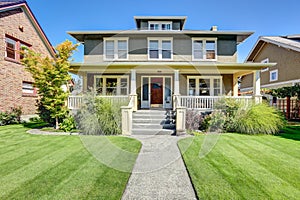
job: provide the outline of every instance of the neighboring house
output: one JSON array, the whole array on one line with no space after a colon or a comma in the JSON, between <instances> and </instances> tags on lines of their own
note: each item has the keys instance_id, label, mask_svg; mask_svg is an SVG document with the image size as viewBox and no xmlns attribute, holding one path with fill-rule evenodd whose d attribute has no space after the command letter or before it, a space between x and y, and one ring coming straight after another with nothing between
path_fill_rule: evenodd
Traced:
<instances>
[{"instance_id":1,"label":"neighboring house","mask_svg":"<svg viewBox=\"0 0 300 200\"><path fill-rule=\"evenodd\" d=\"M4 111L8 110L12 107L16 107L21 106L22 108L23 114L32 114L36 113L36 106L35 106L37 97L36 88L33 87L33 80L31 74L24 69L20 62L22 56L20 53L20 49L24 46L28 47L40 53L44 56L54 56L54 51L51 45L37 21L27 4L25 0L1 0L0 3L0 75L0 111Z\"/></svg>"},{"instance_id":2,"label":"neighboring house","mask_svg":"<svg viewBox=\"0 0 300 200\"><path fill-rule=\"evenodd\" d=\"M186 17L176 16L163 17L156 16L134 17L137 29L124 31L72 31L68 33L84 45L84 63L73 63L70 71L83 77L83 90L86 91L90 88L94 88L99 95L132 96L137 95L137 109L142 108L146 109L154 107L169 108L180 106L202 109L211 109L215 99L224 96L232 96L238 98L238 77L251 73L256 73L263 68L273 66L273 63L237 63L237 46L250 36L253 32L219 31L215 25L209 30L188 30L184 28ZM260 96L259 79L254 80L257 90L256 96Z\"/></svg>"},{"instance_id":3,"label":"neighboring house","mask_svg":"<svg viewBox=\"0 0 300 200\"><path fill-rule=\"evenodd\" d=\"M261 81L261 88L278 88L286 86L291 86L297 83L300 83L300 35L291 35L289 36L274 36L268 37L264 36L260 37L250 52L245 62L259 62L266 63L271 62L278 63L273 67L268 67L261 69L260 73ZM253 87L252 83L253 75L250 74L242 77L241 88L241 93L250 93L253 91Z\"/></svg>"}]
</instances>

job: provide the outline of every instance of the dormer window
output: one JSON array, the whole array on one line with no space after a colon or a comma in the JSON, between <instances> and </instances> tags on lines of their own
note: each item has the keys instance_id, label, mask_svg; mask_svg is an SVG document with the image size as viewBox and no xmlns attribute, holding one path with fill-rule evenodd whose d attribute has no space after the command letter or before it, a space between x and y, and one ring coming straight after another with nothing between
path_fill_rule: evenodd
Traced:
<instances>
[{"instance_id":1,"label":"dormer window","mask_svg":"<svg viewBox=\"0 0 300 200\"><path fill-rule=\"evenodd\" d=\"M148 30L172 30L172 22L168 22L152 21L153 22L149 21L149 25Z\"/></svg>"}]
</instances>

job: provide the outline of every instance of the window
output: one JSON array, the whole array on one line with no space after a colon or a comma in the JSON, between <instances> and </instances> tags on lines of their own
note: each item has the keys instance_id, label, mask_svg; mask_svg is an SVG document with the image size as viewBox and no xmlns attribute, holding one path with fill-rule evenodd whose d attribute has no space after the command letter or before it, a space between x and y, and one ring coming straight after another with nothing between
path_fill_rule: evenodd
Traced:
<instances>
[{"instance_id":1,"label":"window","mask_svg":"<svg viewBox=\"0 0 300 200\"><path fill-rule=\"evenodd\" d=\"M22 83L22 93L25 95L36 95L36 91L34 87L32 82L28 82L24 81Z\"/></svg>"},{"instance_id":2,"label":"window","mask_svg":"<svg viewBox=\"0 0 300 200\"><path fill-rule=\"evenodd\" d=\"M107 60L124 60L128 59L128 38L104 38L104 58Z\"/></svg>"},{"instance_id":3,"label":"window","mask_svg":"<svg viewBox=\"0 0 300 200\"><path fill-rule=\"evenodd\" d=\"M261 63L269 63L269 59L267 58L263 60L262 59ZM267 68L265 68L261 69L261 72L265 72L269 70L268 66Z\"/></svg>"},{"instance_id":4,"label":"window","mask_svg":"<svg viewBox=\"0 0 300 200\"><path fill-rule=\"evenodd\" d=\"M212 38L213 39L201 39L194 38L192 39L193 43L193 47L192 45L193 51L193 60L216 60L217 45L217 40Z\"/></svg>"},{"instance_id":5,"label":"window","mask_svg":"<svg viewBox=\"0 0 300 200\"><path fill-rule=\"evenodd\" d=\"M196 77L188 77L188 95L193 96L217 96L222 95L222 77L216 76L211 77L209 76L200 76Z\"/></svg>"},{"instance_id":6,"label":"window","mask_svg":"<svg viewBox=\"0 0 300 200\"><path fill-rule=\"evenodd\" d=\"M6 46L5 57L9 59L12 59L18 62L20 62L21 59L23 59L23 55L22 53L23 47L27 47L28 48L32 45L26 44L26 43L14 38L7 35L6 36L5 40Z\"/></svg>"},{"instance_id":7,"label":"window","mask_svg":"<svg viewBox=\"0 0 300 200\"><path fill-rule=\"evenodd\" d=\"M172 38L148 38L148 57L149 59L158 60L166 59L167 60L171 60L172 58Z\"/></svg>"},{"instance_id":8,"label":"window","mask_svg":"<svg viewBox=\"0 0 300 200\"><path fill-rule=\"evenodd\" d=\"M274 70L270 71L270 81L277 81L278 79L278 70Z\"/></svg>"},{"instance_id":9,"label":"window","mask_svg":"<svg viewBox=\"0 0 300 200\"><path fill-rule=\"evenodd\" d=\"M172 22L149 22L149 24L148 29L151 30L172 30Z\"/></svg>"},{"instance_id":10,"label":"window","mask_svg":"<svg viewBox=\"0 0 300 200\"><path fill-rule=\"evenodd\" d=\"M94 79L94 87L96 90L97 94L102 95L128 95L128 76L110 76L106 75L108 76L95 76Z\"/></svg>"}]
</instances>

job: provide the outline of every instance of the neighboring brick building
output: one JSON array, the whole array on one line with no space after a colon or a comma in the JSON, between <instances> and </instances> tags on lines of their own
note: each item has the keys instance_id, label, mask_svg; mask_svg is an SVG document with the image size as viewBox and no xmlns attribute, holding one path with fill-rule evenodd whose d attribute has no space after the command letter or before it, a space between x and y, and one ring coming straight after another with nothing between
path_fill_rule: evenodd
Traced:
<instances>
[{"instance_id":1,"label":"neighboring brick building","mask_svg":"<svg viewBox=\"0 0 300 200\"><path fill-rule=\"evenodd\" d=\"M54 50L27 4L25 0L1 0L0 3L0 111L4 111L8 110L12 107L21 106L22 108L23 114L32 114L36 113L36 105L35 107L37 96L36 89L32 86L33 80L31 74L25 70L25 67L20 64L21 55L19 50L23 46L27 46L36 51L41 53L44 56L54 56Z\"/></svg>"}]
</instances>

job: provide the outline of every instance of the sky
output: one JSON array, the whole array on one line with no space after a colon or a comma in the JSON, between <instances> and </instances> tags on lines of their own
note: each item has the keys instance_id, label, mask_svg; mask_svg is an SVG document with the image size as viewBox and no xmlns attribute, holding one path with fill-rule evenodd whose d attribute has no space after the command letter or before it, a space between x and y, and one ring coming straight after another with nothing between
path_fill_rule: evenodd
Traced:
<instances>
[{"instance_id":1,"label":"sky","mask_svg":"<svg viewBox=\"0 0 300 200\"><path fill-rule=\"evenodd\" d=\"M251 31L256 32L244 42L238 46L238 61L243 63L259 36L270 36L300 34L299 15L300 0L198 0L95 0L27 0L28 4L53 46L55 46L67 39L76 43L76 40L67 34L67 31L98 30L126 30L135 29L135 24L133 16L187 16L187 20L185 25L185 29L198 30L208 30L213 26L218 26L218 30L231 31ZM81 45L73 57L75 62L83 62L83 47Z\"/></svg>"}]
</instances>

